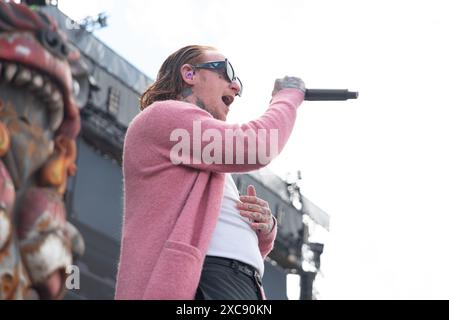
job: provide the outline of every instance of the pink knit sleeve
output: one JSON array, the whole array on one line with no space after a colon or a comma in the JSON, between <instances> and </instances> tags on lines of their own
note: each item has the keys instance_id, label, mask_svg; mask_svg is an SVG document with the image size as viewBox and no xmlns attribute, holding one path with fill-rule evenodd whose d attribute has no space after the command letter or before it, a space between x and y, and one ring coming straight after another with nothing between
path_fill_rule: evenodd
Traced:
<instances>
[{"instance_id":1,"label":"pink knit sleeve","mask_svg":"<svg viewBox=\"0 0 449 320\"><path fill-rule=\"evenodd\" d=\"M267 111L257 119L241 125L231 124L215 119L207 112L192 104L173 100L158 102L153 104L145 115L146 119L143 123L146 134L147 146L155 149L161 156L169 159L174 165L183 165L202 170L218 172L246 172L258 169L265 166L279 154L285 145L294 126L297 108L302 102L305 96L297 89L283 89L274 96Z\"/></svg>"}]
</instances>

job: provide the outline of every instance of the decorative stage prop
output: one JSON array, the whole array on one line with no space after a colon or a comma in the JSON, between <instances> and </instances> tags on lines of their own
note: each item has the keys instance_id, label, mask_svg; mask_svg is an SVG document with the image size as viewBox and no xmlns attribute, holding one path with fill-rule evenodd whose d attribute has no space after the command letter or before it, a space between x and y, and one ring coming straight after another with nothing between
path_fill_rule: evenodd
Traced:
<instances>
[{"instance_id":1,"label":"decorative stage prop","mask_svg":"<svg viewBox=\"0 0 449 320\"><path fill-rule=\"evenodd\" d=\"M64 200L67 178L76 174L76 138L80 130L79 104L76 98L81 95L79 81L88 76L87 69L83 63L79 51L70 45L51 17L20 4L0 0L0 212L0 299L61 299L66 291L67 268L73 264L73 260L84 253L84 243L81 234L67 221Z\"/></svg>"}]
</instances>

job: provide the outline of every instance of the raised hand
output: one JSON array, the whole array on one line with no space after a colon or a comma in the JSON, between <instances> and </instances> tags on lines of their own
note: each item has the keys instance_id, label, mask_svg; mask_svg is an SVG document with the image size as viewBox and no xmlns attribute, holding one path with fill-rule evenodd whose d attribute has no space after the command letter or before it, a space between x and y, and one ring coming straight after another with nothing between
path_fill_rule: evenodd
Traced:
<instances>
[{"instance_id":1,"label":"raised hand","mask_svg":"<svg viewBox=\"0 0 449 320\"><path fill-rule=\"evenodd\" d=\"M297 89L305 93L306 90L304 81L301 79L297 77L293 77L285 76L284 78L280 79L276 79L272 95L273 96L282 89L291 88Z\"/></svg>"}]
</instances>

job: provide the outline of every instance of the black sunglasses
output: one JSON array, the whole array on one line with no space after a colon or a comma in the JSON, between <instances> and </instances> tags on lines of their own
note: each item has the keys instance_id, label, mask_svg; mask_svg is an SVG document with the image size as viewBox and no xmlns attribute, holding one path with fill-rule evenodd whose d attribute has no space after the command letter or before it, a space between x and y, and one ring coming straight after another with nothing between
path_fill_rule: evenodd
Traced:
<instances>
[{"instance_id":1,"label":"black sunglasses","mask_svg":"<svg viewBox=\"0 0 449 320\"><path fill-rule=\"evenodd\" d=\"M222 71L225 76L227 79L227 81L232 82L236 81L239 85L240 89L237 95L241 97L242 96L243 86L241 81L237 76L236 78L234 70L231 64L228 60L228 59L223 60L225 61L215 61L203 63L195 64L197 65L192 65L193 67L198 68L217 70Z\"/></svg>"}]
</instances>

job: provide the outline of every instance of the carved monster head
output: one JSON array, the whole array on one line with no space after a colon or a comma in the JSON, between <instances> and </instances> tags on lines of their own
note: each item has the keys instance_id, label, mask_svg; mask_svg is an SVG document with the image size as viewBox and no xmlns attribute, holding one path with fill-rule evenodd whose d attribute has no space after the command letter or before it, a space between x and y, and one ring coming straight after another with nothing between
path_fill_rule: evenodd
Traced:
<instances>
[{"instance_id":1,"label":"carved monster head","mask_svg":"<svg viewBox=\"0 0 449 320\"><path fill-rule=\"evenodd\" d=\"M0 1L0 120L5 126L7 131L4 135L9 136L10 142L10 147L3 160L11 175L17 190L29 182L30 177L44 164L53 152L54 148L54 141L57 136L64 136L69 139L75 139L80 129L80 121L79 112L73 92L72 70L83 70L80 66L80 53L66 41L64 35L59 32L56 23L49 17L41 12L34 12L25 6L11 2ZM0 127L0 152L2 141L2 131Z\"/></svg>"}]
</instances>

